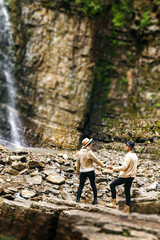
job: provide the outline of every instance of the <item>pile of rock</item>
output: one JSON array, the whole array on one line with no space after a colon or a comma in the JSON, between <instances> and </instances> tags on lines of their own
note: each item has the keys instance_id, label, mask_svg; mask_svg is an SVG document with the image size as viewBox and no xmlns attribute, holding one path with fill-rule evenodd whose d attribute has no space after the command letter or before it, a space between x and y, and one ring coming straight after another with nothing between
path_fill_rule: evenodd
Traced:
<instances>
[{"instance_id":1,"label":"pile of rock","mask_svg":"<svg viewBox=\"0 0 160 240\"><path fill-rule=\"evenodd\" d=\"M0 153L0 196L7 199L12 200L19 198L20 199L30 199L36 201L43 201L52 202L55 198L75 201L79 181L79 177L75 174L76 166L76 162L75 151L55 150L33 151L25 149L19 149L19 150L4 152L4 149ZM160 213L160 204L158 199L160 199L160 185L159 180L160 167L158 161L154 162L148 160L144 161L140 157L137 176L133 183L132 192L132 211L135 211L145 213ZM96 182L98 193L99 205L105 206L110 200L111 194L109 185L114 178L118 177L118 173L114 173L106 167L103 169L98 166L95 166L96 178ZM125 155L124 151L119 151L102 149L97 152L97 157L106 165L115 165L117 166L121 164ZM91 203L93 196L92 190L87 179L82 196L81 203ZM117 194L119 202L119 208L123 207L125 198L123 186L119 186L117 189Z\"/></svg>"}]
</instances>

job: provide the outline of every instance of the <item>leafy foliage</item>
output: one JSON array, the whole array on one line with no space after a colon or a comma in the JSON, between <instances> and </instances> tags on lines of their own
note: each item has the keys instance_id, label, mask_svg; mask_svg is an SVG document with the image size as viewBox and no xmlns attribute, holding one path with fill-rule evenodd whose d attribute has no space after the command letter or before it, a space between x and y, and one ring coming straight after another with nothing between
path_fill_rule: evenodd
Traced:
<instances>
[{"instance_id":1,"label":"leafy foliage","mask_svg":"<svg viewBox=\"0 0 160 240\"><path fill-rule=\"evenodd\" d=\"M86 15L96 15L94 14L105 12L106 9L108 5L109 1L110 0L58 0L52 1L54 0L50 0L47 2L43 3L46 7L51 8L63 7L66 9L75 10L80 12Z\"/></svg>"},{"instance_id":2,"label":"leafy foliage","mask_svg":"<svg viewBox=\"0 0 160 240\"><path fill-rule=\"evenodd\" d=\"M150 11L146 11L145 13L144 11L144 15L143 13L142 18L140 24L140 28L143 29L147 27L150 23L151 21L150 22L151 15L150 17L151 12Z\"/></svg>"},{"instance_id":3,"label":"leafy foliage","mask_svg":"<svg viewBox=\"0 0 160 240\"><path fill-rule=\"evenodd\" d=\"M127 86L128 85L128 81L125 77L121 77L120 81L119 82L119 90L122 90L124 86Z\"/></svg>"},{"instance_id":4,"label":"leafy foliage","mask_svg":"<svg viewBox=\"0 0 160 240\"><path fill-rule=\"evenodd\" d=\"M156 108L160 108L160 103L157 103L153 106Z\"/></svg>"},{"instance_id":5,"label":"leafy foliage","mask_svg":"<svg viewBox=\"0 0 160 240\"><path fill-rule=\"evenodd\" d=\"M4 236L0 236L0 240L15 240L13 238L8 235L2 235Z\"/></svg>"},{"instance_id":6,"label":"leafy foliage","mask_svg":"<svg viewBox=\"0 0 160 240\"><path fill-rule=\"evenodd\" d=\"M107 4L105 3L108 1L104 0L75 0L75 4L80 5L81 7L81 11L86 14L90 14L93 15L95 14L103 11Z\"/></svg>"},{"instance_id":7,"label":"leafy foliage","mask_svg":"<svg viewBox=\"0 0 160 240\"><path fill-rule=\"evenodd\" d=\"M115 29L116 28L122 28L128 26L129 23L132 17L132 6L131 2L133 1L127 0L121 0L119 1L114 1L113 5L112 6L112 23Z\"/></svg>"},{"instance_id":8,"label":"leafy foliage","mask_svg":"<svg viewBox=\"0 0 160 240\"><path fill-rule=\"evenodd\" d=\"M157 5L160 5L160 0L155 0L155 4Z\"/></svg>"}]
</instances>

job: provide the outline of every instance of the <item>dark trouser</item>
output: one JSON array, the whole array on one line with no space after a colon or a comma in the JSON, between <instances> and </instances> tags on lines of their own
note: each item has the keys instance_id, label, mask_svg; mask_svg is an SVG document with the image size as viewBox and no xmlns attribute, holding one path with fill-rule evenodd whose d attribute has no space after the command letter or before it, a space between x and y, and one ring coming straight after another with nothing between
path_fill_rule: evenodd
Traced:
<instances>
[{"instance_id":1,"label":"dark trouser","mask_svg":"<svg viewBox=\"0 0 160 240\"><path fill-rule=\"evenodd\" d=\"M133 177L125 178L119 177L119 178L113 181L110 185L111 190L112 194L112 199L116 199L116 191L115 187L122 184L125 184L125 189L126 201L126 205L129 205L130 207L130 191L132 183L134 178Z\"/></svg>"},{"instance_id":2,"label":"dark trouser","mask_svg":"<svg viewBox=\"0 0 160 240\"><path fill-rule=\"evenodd\" d=\"M81 200L80 199L81 195L85 182L87 178L88 177L90 181L91 186L94 194L94 200L98 199L97 198L97 191L95 183L95 174L94 169L93 171L85 172L81 172L80 175L80 182L79 187L77 193L77 199Z\"/></svg>"}]
</instances>

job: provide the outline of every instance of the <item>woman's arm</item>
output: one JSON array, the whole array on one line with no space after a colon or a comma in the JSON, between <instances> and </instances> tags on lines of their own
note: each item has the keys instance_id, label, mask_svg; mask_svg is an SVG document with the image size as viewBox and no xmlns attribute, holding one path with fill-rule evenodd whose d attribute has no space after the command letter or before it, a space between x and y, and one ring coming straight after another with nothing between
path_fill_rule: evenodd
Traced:
<instances>
[{"instance_id":1,"label":"woman's arm","mask_svg":"<svg viewBox=\"0 0 160 240\"><path fill-rule=\"evenodd\" d=\"M98 165L102 167L104 167L103 163L101 163L92 151L87 152L89 153L89 157Z\"/></svg>"},{"instance_id":2,"label":"woman's arm","mask_svg":"<svg viewBox=\"0 0 160 240\"><path fill-rule=\"evenodd\" d=\"M76 171L78 175L80 172L80 159L78 155L77 162Z\"/></svg>"}]
</instances>

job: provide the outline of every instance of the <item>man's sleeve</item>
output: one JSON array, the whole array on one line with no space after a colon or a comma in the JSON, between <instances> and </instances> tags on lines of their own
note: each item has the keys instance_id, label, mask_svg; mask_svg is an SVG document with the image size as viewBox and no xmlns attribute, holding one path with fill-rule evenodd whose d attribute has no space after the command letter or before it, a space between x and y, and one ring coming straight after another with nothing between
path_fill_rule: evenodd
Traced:
<instances>
[{"instance_id":1,"label":"man's sleeve","mask_svg":"<svg viewBox=\"0 0 160 240\"><path fill-rule=\"evenodd\" d=\"M123 162L122 166L118 167L113 167L113 170L114 172L125 171L128 167L131 161L131 159L129 155L128 154L125 158L124 162Z\"/></svg>"},{"instance_id":2,"label":"man's sleeve","mask_svg":"<svg viewBox=\"0 0 160 240\"><path fill-rule=\"evenodd\" d=\"M92 151L89 151L89 157L98 165L102 167L104 167L103 163L101 163Z\"/></svg>"}]
</instances>

